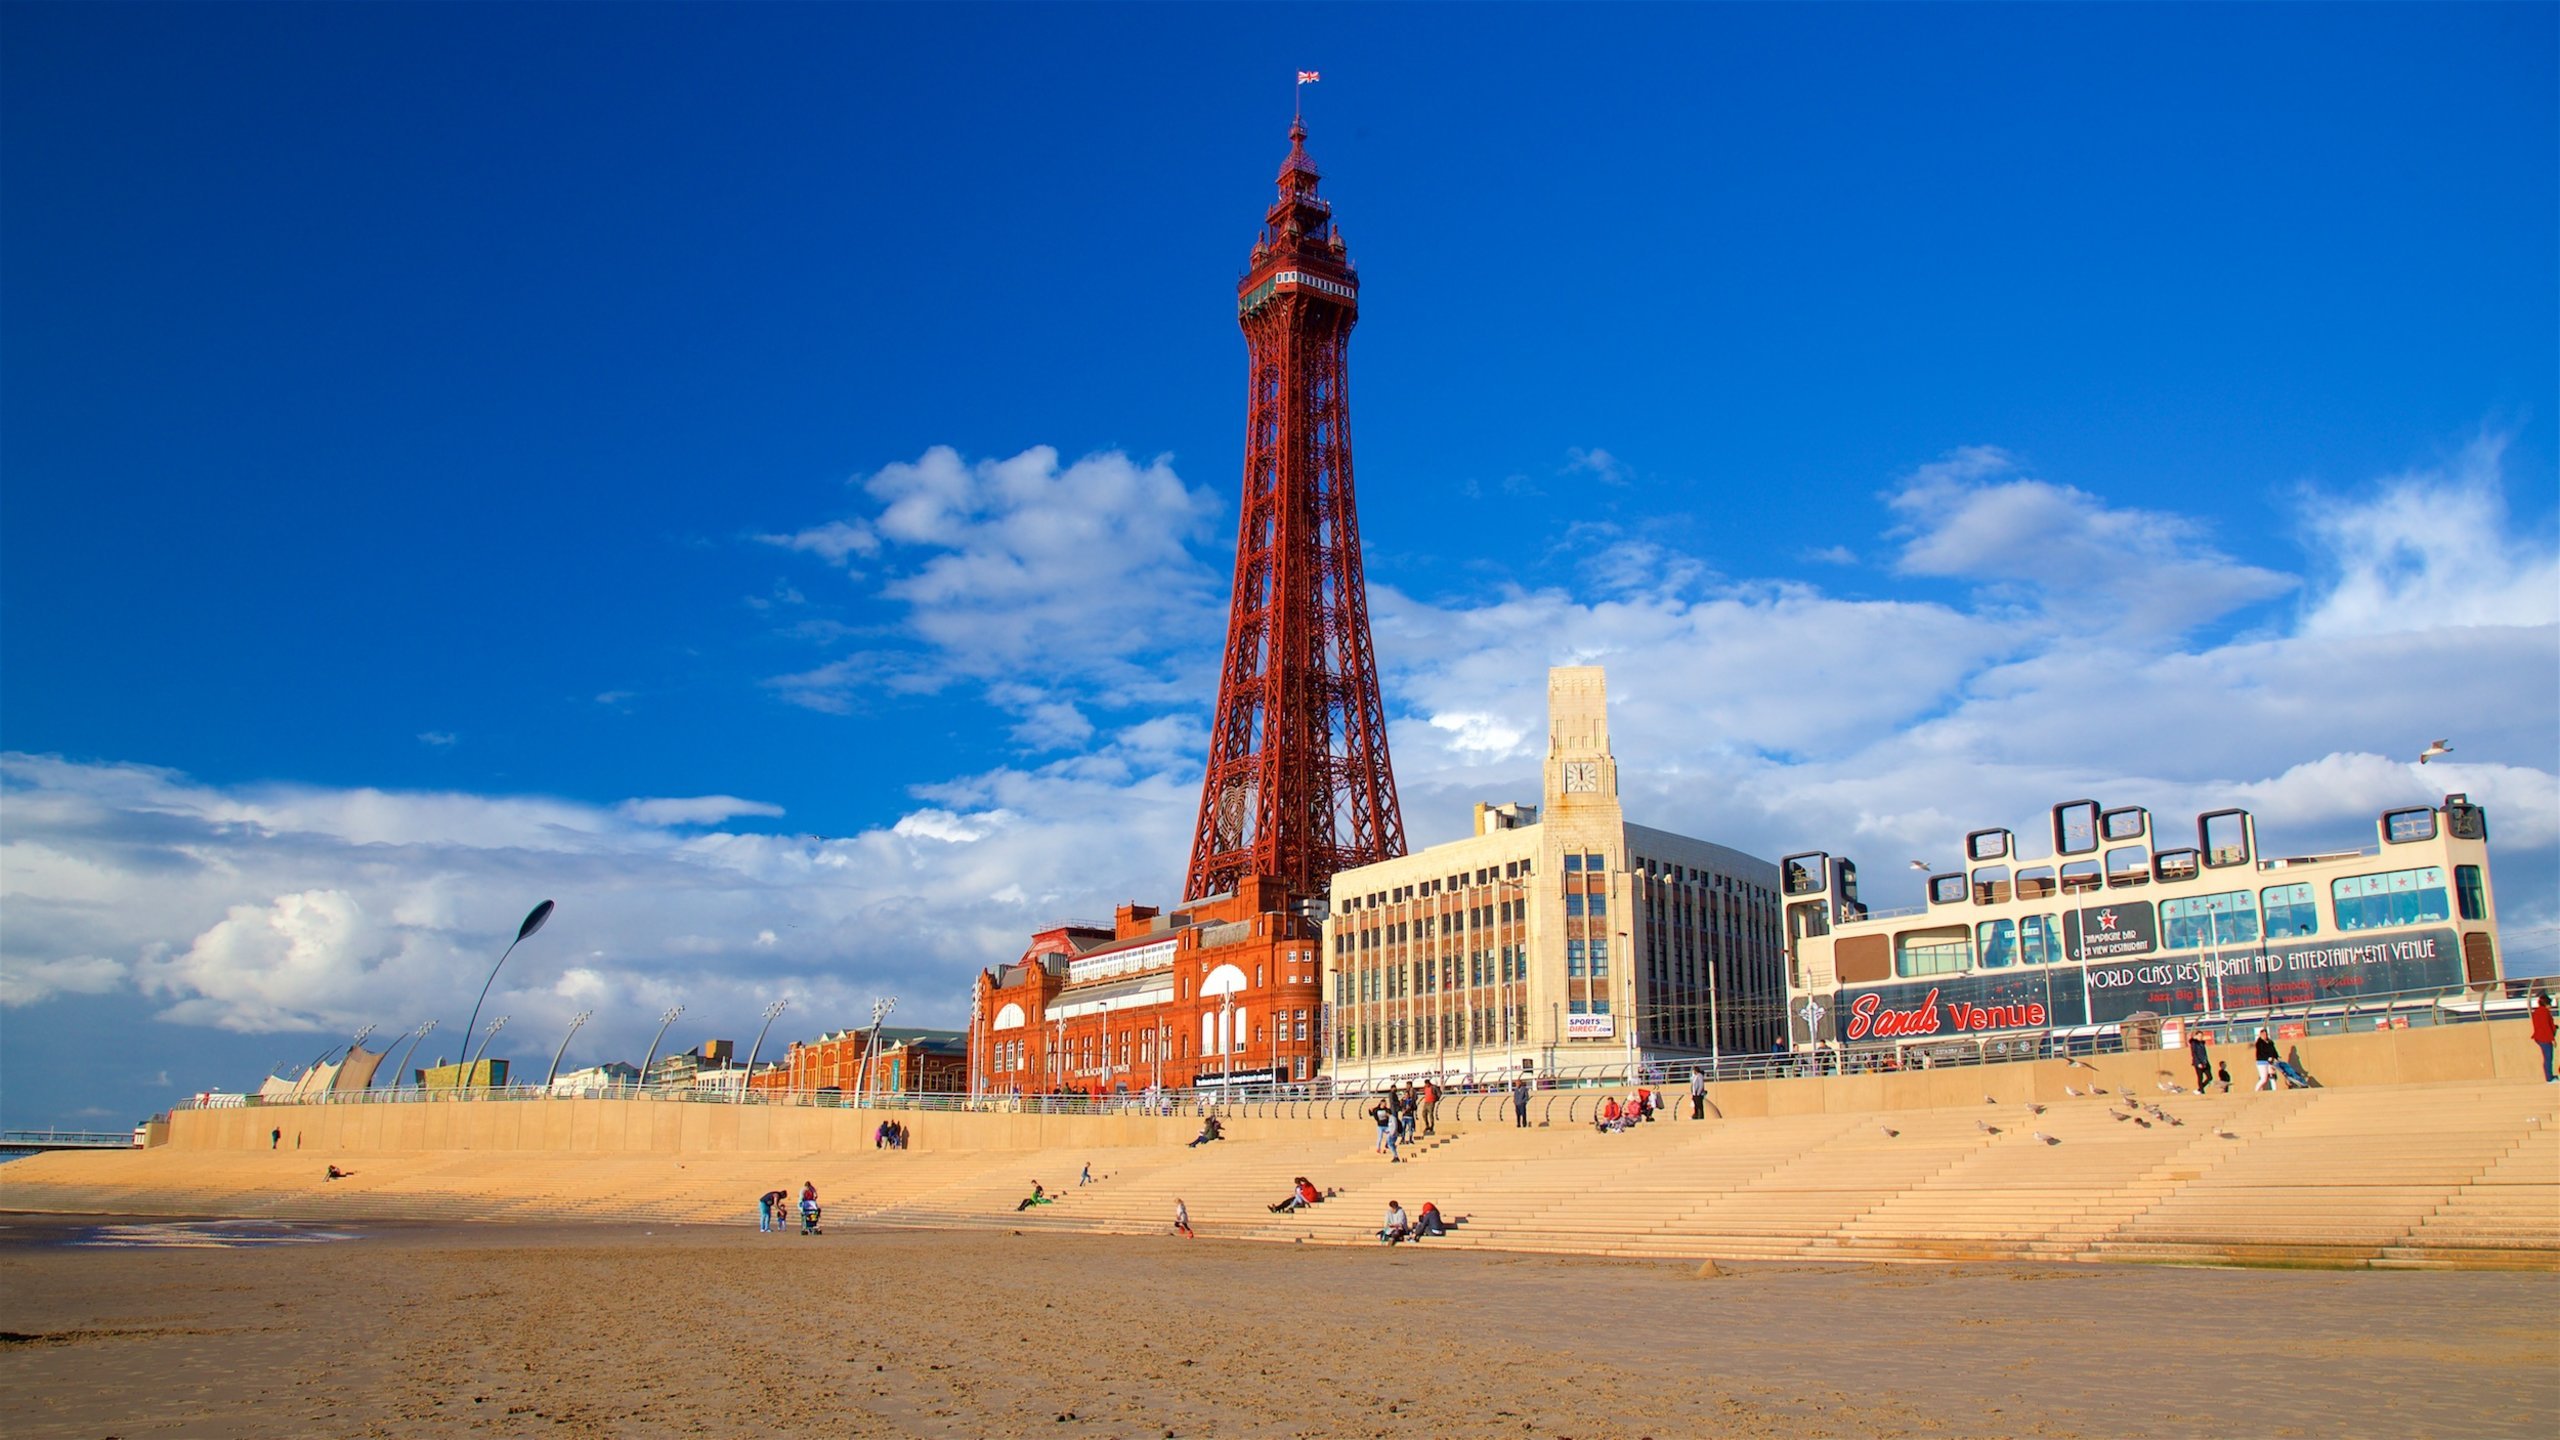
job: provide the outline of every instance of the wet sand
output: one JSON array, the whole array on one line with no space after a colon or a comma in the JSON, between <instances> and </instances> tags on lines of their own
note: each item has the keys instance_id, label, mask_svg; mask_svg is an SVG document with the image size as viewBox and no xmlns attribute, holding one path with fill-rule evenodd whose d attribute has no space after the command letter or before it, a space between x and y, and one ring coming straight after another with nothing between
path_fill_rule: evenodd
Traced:
<instances>
[{"instance_id":1,"label":"wet sand","mask_svg":"<svg viewBox=\"0 0 2560 1440\"><path fill-rule=\"evenodd\" d=\"M91 1222L8 1216L0 1229L0 1361L9 1437L724 1436L1372 1437L2155 1436L2478 1436L2543 1434L2560 1405L2553 1276L2471 1273L2294 1272L2036 1265L1844 1266L1729 1264L1713 1279L1684 1264L1040 1234L835 1230L819 1238L760 1235L750 1228L310 1226L294 1230L353 1237L250 1248L83 1248Z\"/></svg>"}]
</instances>

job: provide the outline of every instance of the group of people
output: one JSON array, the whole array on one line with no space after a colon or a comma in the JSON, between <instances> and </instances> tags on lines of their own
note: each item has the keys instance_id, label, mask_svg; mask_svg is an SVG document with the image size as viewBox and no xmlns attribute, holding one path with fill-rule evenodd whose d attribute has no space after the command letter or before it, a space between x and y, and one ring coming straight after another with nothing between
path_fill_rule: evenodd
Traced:
<instances>
[{"instance_id":1,"label":"group of people","mask_svg":"<svg viewBox=\"0 0 2560 1440\"><path fill-rule=\"evenodd\" d=\"M2256 1068L2256 1091L2309 1087L2310 1080L2297 1062L2284 1056L2267 1028L2257 1027L2252 1044L2252 1056ZM2215 1062L2211 1055L2206 1032L2197 1031L2190 1034L2187 1048L2198 1094L2205 1094L2218 1084L2221 1093L2228 1094L2233 1083L2228 1064Z\"/></svg>"},{"instance_id":2,"label":"group of people","mask_svg":"<svg viewBox=\"0 0 2560 1440\"><path fill-rule=\"evenodd\" d=\"M1417 1131L1424 1136L1435 1135L1440 1092L1435 1081L1425 1081L1418 1085L1394 1085L1381 1095L1369 1112L1379 1131L1375 1152L1389 1155L1391 1162L1400 1162L1399 1146L1415 1139Z\"/></svg>"},{"instance_id":3,"label":"group of people","mask_svg":"<svg viewBox=\"0 0 2560 1440\"><path fill-rule=\"evenodd\" d=\"M791 1202L787 1189L776 1189L758 1197L759 1232L786 1233L790 1228ZM821 1234L822 1211L814 1181L805 1182L799 1196L800 1233L806 1235Z\"/></svg>"},{"instance_id":4,"label":"group of people","mask_svg":"<svg viewBox=\"0 0 2560 1440\"><path fill-rule=\"evenodd\" d=\"M1659 1099L1649 1087L1640 1087L1624 1102L1614 1095L1607 1098L1594 1116L1594 1127L1602 1133L1617 1133L1637 1124L1652 1121L1659 1106Z\"/></svg>"},{"instance_id":5,"label":"group of people","mask_svg":"<svg viewBox=\"0 0 2560 1440\"><path fill-rule=\"evenodd\" d=\"M1295 1178L1290 1192L1267 1208L1274 1213L1283 1213L1302 1209L1321 1202L1335 1194L1332 1190L1319 1190L1308 1177L1300 1176Z\"/></svg>"},{"instance_id":6,"label":"group of people","mask_svg":"<svg viewBox=\"0 0 2560 1440\"><path fill-rule=\"evenodd\" d=\"M1213 1112L1205 1116L1200 1132L1188 1143L1186 1148L1192 1148L1224 1139L1223 1126L1217 1115Z\"/></svg>"},{"instance_id":7,"label":"group of people","mask_svg":"<svg viewBox=\"0 0 2560 1440\"><path fill-rule=\"evenodd\" d=\"M1055 1204L1054 1197L1047 1194L1040 1182L1035 1179L1032 1183L1030 1194L1017 1203L1017 1213L1041 1205Z\"/></svg>"},{"instance_id":8,"label":"group of people","mask_svg":"<svg viewBox=\"0 0 2560 1440\"><path fill-rule=\"evenodd\" d=\"M1382 1242L1391 1245L1424 1238L1446 1236L1448 1225L1435 1203L1427 1202L1422 1206L1418 1218L1409 1218L1400 1201L1390 1199L1379 1238Z\"/></svg>"},{"instance_id":9,"label":"group of people","mask_svg":"<svg viewBox=\"0 0 2560 1440\"><path fill-rule=\"evenodd\" d=\"M908 1147L909 1131L903 1123L892 1120L883 1120L875 1129L874 1139L875 1149L885 1148L902 1150Z\"/></svg>"}]
</instances>

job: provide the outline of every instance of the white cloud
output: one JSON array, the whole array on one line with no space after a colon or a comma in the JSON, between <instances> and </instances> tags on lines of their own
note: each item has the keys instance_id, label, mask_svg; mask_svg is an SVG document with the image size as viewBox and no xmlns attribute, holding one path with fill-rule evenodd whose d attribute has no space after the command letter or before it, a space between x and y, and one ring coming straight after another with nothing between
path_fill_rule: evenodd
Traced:
<instances>
[{"instance_id":1,"label":"white cloud","mask_svg":"<svg viewBox=\"0 0 2560 1440\"><path fill-rule=\"evenodd\" d=\"M1189 816L1189 785L1115 757L954 779L911 815L835 840L702 829L702 817L743 803L727 799L598 807L550 798L204 785L172 771L0 754L0 798L11 824L0 866L0 1003L25 1008L67 994L131 994L142 1012L176 1023L239 1032L348 1032L369 1021L398 1032L435 1017L446 1049L528 905L556 899L554 919L506 961L482 1015L507 1014L520 1054L552 1044L575 1009L595 1009L571 1056L634 1058L662 1007L682 1002L700 1034L741 1035L766 1001L787 993L810 1032L854 1022L875 994L900 993L918 1024L960 1024L972 969L1015 957L1030 930L1064 915L1108 914L1115 902L1172 885Z\"/></svg>"},{"instance_id":2,"label":"white cloud","mask_svg":"<svg viewBox=\"0 0 2560 1440\"><path fill-rule=\"evenodd\" d=\"M418 733L417 738L420 742L433 748L450 748L458 743L459 736L451 732L430 731Z\"/></svg>"},{"instance_id":3,"label":"white cloud","mask_svg":"<svg viewBox=\"0 0 2560 1440\"><path fill-rule=\"evenodd\" d=\"M722 795L700 797L631 799L620 802L615 808L615 814L644 825L659 826L708 826L739 817L779 818L785 813L781 806Z\"/></svg>"},{"instance_id":4,"label":"white cloud","mask_svg":"<svg viewBox=\"0 0 2560 1440\"><path fill-rule=\"evenodd\" d=\"M2237 561L2214 547L2199 522L2170 513L2115 507L2086 492L2024 476L2011 456L1995 447L1969 447L1913 472L1887 500L1904 520L1898 574L1976 581L1990 600L2027 602L2083 628L2176 634L2292 588L2294 578Z\"/></svg>"},{"instance_id":5,"label":"white cloud","mask_svg":"<svg viewBox=\"0 0 2560 1440\"><path fill-rule=\"evenodd\" d=\"M2465 627L2546 627L2560 622L2560 555L2548 536L2517 536L2509 520L2502 475L2505 438L2484 435L2444 467L2414 470L2386 479L2371 498L2360 502L2305 495L2303 509L2313 553L2332 574L2301 622L2305 634L2344 637Z\"/></svg>"},{"instance_id":6,"label":"white cloud","mask_svg":"<svg viewBox=\"0 0 2560 1440\"><path fill-rule=\"evenodd\" d=\"M1219 506L1208 492L1187 487L1164 458L1142 463L1113 450L1062 464L1056 450L1042 445L1003 460L967 460L948 447L934 447L913 462L889 465L857 482L877 511L857 522L831 522L870 541L878 563L877 594L902 609L905 651L882 645L768 682L793 703L838 714L858 709L865 685L931 692L959 679L998 687L1028 669L1078 678L1080 695L1044 693L1025 705L1021 742L1035 749L1080 743L1092 733L1068 707L1093 696L1147 702L1175 688L1164 663L1140 663L1147 657L1179 656L1192 672L1211 666L1221 620L1220 576L1191 551L1212 533ZM812 539L824 526L789 537L793 547L823 554ZM1001 705L1019 690L996 688L989 695Z\"/></svg>"},{"instance_id":7,"label":"white cloud","mask_svg":"<svg viewBox=\"0 0 2560 1440\"><path fill-rule=\"evenodd\" d=\"M14 1007L36 1003L64 994L104 994L122 987L129 970L123 961L92 955L76 955L55 959L16 960L0 968L0 1006Z\"/></svg>"},{"instance_id":8,"label":"white cloud","mask_svg":"<svg viewBox=\"0 0 2560 1440\"><path fill-rule=\"evenodd\" d=\"M879 538L867 525L839 520L833 520L788 534L761 534L755 537L760 542L789 550L816 555L830 564L840 567L848 566L851 557L876 555L880 548Z\"/></svg>"}]
</instances>

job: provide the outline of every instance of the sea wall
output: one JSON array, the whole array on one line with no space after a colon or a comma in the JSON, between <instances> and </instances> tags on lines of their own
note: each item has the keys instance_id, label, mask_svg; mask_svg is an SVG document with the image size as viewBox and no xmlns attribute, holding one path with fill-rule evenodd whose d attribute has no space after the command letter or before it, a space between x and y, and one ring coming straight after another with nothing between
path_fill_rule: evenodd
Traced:
<instances>
[{"instance_id":1,"label":"sea wall","mask_svg":"<svg viewBox=\"0 0 2560 1440\"><path fill-rule=\"evenodd\" d=\"M880 1120L899 1119L918 1150L989 1151L1163 1146L1184 1143L1198 1131L1197 1116L1063 1115L1007 1111L867 1110L660 1100L471 1100L455 1097L404 1103L279 1104L176 1112L166 1142L181 1149L248 1152L276 1146L345 1154L433 1151L475 1151L650 1155L831 1154L869 1149ZM2094 1057L2080 1066L2044 1061L1872 1074L1722 1082L1710 1088L1716 1108L1727 1117L1918 1110L1996 1102L2057 1101L2099 1085L2156 1099L2161 1084L2193 1085L2184 1049ZM2290 1039L2283 1042L2317 1084L2331 1088L2457 1081L2541 1082L2540 1059L2522 1020ZM1238 1122L1308 1138L1364 1139L1372 1132L1355 1102L1238 1107ZM1604 1097L1624 1089L1535 1091L1532 1123L1581 1123ZM1441 1108L1442 1127L1511 1123L1507 1096L1453 1095ZM2217 1061L2229 1064L2237 1091L2256 1081L2247 1043L2212 1046ZM1687 1110L1674 1086L1675 1110Z\"/></svg>"}]
</instances>

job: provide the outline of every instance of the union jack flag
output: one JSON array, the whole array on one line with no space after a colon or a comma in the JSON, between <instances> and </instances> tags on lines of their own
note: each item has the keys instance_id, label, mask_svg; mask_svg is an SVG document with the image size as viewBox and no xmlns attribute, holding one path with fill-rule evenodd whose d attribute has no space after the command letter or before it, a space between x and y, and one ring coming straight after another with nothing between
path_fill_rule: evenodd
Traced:
<instances>
[{"instance_id":1,"label":"union jack flag","mask_svg":"<svg viewBox=\"0 0 2560 1440\"><path fill-rule=\"evenodd\" d=\"M1320 79L1320 72L1311 70L1302 70L1297 72L1297 83L1301 85L1311 83L1317 83Z\"/></svg>"}]
</instances>

